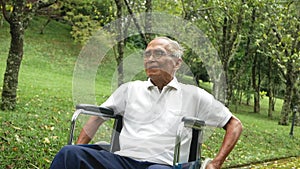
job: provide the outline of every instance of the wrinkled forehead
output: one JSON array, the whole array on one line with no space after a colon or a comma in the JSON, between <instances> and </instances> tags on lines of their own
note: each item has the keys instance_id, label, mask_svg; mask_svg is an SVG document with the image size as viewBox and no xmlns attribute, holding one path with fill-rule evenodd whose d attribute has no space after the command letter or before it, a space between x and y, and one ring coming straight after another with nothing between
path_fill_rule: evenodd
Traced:
<instances>
[{"instance_id":1,"label":"wrinkled forehead","mask_svg":"<svg viewBox=\"0 0 300 169\"><path fill-rule=\"evenodd\" d=\"M168 40L160 38L158 38L153 40L148 44L146 49L153 48L157 48L155 47L160 48L165 48L166 50L170 47L167 47L171 44L170 43Z\"/></svg>"}]
</instances>

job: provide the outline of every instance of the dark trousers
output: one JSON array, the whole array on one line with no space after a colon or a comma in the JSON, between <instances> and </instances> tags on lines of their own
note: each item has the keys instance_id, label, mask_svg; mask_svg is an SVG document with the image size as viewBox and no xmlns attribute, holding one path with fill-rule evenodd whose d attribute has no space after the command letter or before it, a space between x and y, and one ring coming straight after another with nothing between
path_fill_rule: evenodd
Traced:
<instances>
[{"instance_id":1,"label":"dark trousers","mask_svg":"<svg viewBox=\"0 0 300 169\"><path fill-rule=\"evenodd\" d=\"M55 157L52 162L50 169L172 169L172 166L166 165L162 165L154 163L148 162L141 162L130 158L117 155L101 149L98 145L67 145L62 148Z\"/></svg>"}]
</instances>

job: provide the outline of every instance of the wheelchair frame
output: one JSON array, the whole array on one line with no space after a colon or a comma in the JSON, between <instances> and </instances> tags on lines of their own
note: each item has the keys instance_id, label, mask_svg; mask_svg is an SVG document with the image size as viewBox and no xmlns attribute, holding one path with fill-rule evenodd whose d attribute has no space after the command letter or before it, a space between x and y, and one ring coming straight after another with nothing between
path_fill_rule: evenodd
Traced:
<instances>
[{"instance_id":1,"label":"wheelchair frame","mask_svg":"<svg viewBox=\"0 0 300 169\"><path fill-rule=\"evenodd\" d=\"M76 123L76 121L80 114L83 114L108 118L114 119L113 130L111 136L110 144L99 144L100 147L108 151L112 152L116 151L120 149L119 142L119 134L121 131L123 125L122 116L118 115L114 115L114 112L110 109L94 105L88 104L76 104L76 110L73 115L71 120L70 133L68 143L69 145L73 144L74 135ZM192 137L190 149L189 154L188 163L197 163L198 167L202 166L201 165L201 156L202 142L201 142L203 135L203 129L205 126L205 122L197 118L191 117L183 117L182 122L184 123L184 127L191 128L192 130ZM176 138L174 153L173 166L182 166L179 164L181 139L180 135L177 135Z\"/></svg>"}]
</instances>

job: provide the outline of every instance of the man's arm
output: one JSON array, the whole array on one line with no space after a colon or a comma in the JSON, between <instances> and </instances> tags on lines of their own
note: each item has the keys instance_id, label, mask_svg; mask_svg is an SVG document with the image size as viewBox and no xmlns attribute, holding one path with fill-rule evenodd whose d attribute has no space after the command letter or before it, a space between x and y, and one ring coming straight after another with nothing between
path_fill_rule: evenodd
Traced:
<instances>
[{"instance_id":1,"label":"man's arm","mask_svg":"<svg viewBox=\"0 0 300 169\"><path fill-rule=\"evenodd\" d=\"M220 169L226 158L232 150L236 144L242 132L242 124L240 120L234 116L232 116L225 126L224 127L225 131L226 129L226 133L224 137L222 145L218 153L214 159L206 166L206 169Z\"/></svg>"},{"instance_id":2,"label":"man's arm","mask_svg":"<svg viewBox=\"0 0 300 169\"><path fill-rule=\"evenodd\" d=\"M82 130L81 131L76 143L79 144L88 144L94 136L97 131L99 127L105 120L102 119L102 118L95 116L91 116L93 117L90 117L86 124L84 126Z\"/></svg>"}]
</instances>

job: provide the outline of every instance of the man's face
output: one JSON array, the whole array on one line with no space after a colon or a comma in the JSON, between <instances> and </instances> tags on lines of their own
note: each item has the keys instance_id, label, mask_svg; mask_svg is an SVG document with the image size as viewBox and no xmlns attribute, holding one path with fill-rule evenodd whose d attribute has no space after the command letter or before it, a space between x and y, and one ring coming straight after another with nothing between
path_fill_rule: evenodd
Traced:
<instances>
[{"instance_id":1,"label":"man's face","mask_svg":"<svg viewBox=\"0 0 300 169\"><path fill-rule=\"evenodd\" d=\"M147 76L151 79L156 78L173 78L175 72L180 66L182 60L181 59L170 55L170 52L166 49L169 49L166 47L170 44L167 40L163 39L155 39L149 43L145 51L144 56L144 65L146 72Z\"/></svg>"}]
</instances>

